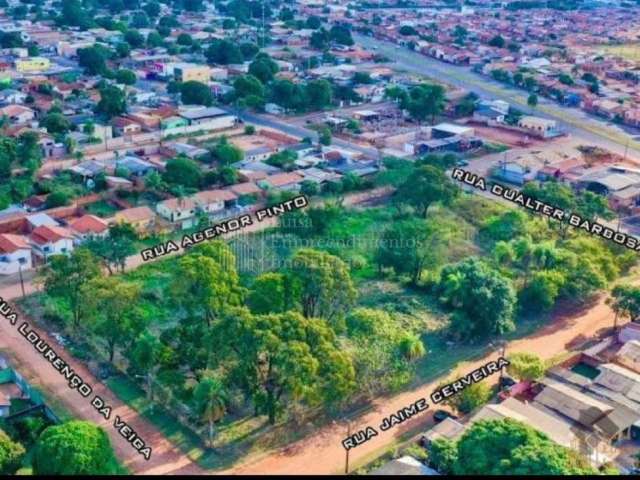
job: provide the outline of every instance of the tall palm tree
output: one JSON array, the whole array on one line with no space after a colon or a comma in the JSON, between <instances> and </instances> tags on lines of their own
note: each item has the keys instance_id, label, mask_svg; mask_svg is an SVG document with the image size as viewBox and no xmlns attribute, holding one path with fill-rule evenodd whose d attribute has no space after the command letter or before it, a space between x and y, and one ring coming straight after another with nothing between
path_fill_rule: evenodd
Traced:
<instances>
[{"instance_id":1,"label":"tall palm tree","mask_svg":"<svg viewBox=\"0 0 640 480\"><path fill-rule=\"evenodd\" d=\"M210 374L206 374L195 388L194 393L194 400L197 411L203 421L207 422L208 426L208 432L209 446L213 448L214 428L215 422L221 419L224 415L228 396L225 386L219 379Z\"/></svg>"}]
</instances>

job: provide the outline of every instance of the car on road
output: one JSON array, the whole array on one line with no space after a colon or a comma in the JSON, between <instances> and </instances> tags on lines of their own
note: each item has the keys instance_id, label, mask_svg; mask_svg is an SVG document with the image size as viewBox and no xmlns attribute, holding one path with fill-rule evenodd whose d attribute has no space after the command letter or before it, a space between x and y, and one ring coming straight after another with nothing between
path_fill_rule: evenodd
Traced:
<instances>
[{"instance_id":1,"label":"car on road","mask_svg":"<svg viewBox=\"0 0 640 480\"><path fill-rule=\"evenodd\" d=\"M433 414L433 418L435 422L435 423L439 423L443 421L448 418L455 419L453 420L458 419L458 416L457 416L446 410L438 409L440 410L436 410Z\"/></svg>"},{"instance_id":2,"label":"car on road","mask_svg":"<svg viewBox=\"0 0 640 480\"><path fill-rule=\"evenodd\" d=\"M516 380L510 377L505 375L500 380L500 387L503 388L508 388L516 384L517 382Z\"/></svg>"},{"instance_id":3,"label":"car on road","mask_svg":"<svg viewBox=\"0 0 640 480\"><path fill-rule=\"evenodd\" d=\"M469 162L467 160L461 159L462 160L458 160L456 164L459 167L465 167L469 165Z\"/></svg>"}]
</instances>

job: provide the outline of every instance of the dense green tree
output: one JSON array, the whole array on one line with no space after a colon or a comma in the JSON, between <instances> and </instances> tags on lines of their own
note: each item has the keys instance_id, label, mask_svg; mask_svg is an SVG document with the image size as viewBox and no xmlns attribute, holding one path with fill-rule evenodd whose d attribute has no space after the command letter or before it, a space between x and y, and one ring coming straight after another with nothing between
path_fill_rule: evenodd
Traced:
<instances>
[{"instance_id":1,"label":"dense green tree","mask_svg":"<svg viewBox=\"0 0 640 480\"><path fill-rule=\"evenodd\" d=\"M329 146L332 142L332 135L331 130L327 127L325 126L319 130L318 135L318 140L321 145Z\"/></svg>"},{"instance_id":2,"label":"dense green tree","mask_svg":"<svg viewBox=\"0 0 640 480\"><path fill-rule=\"evenodd\" d=\"M87 11L79 0L62 0L62 6L61 13L57 20L59 24L66 26L75 26L84 30L88 28L92 25L92 19Z\"/></svg>"},{"instance_id":3,"label":"dense green tree","mask_svg":"<svg viewBox=\"0 0 640 480\"><path fill-rule=\"evenodd\" d=\"M446 257L446 253L454 226L444 224L440 222L427 222L421 219L408 219L394 222L382 233L380 245L376 253L376 261L380 267L391 267L398 274L408 274L413 284L417 284L424 268L433 268L442 263Z\"/></svg>"},{"instance_id":4,"label":"dense green tree","mask_svg":"<svg viewBox=\"0 0 640 480\"><path fill-rule=\"evenodd\" d=\"M133 29L130 29L125 32L124 37L125 41L133 48L140 48L144 46L145 40L144 36L137 30Z\"/></svg>"},{"instance_id":5,"label":"dense green tree","mask_svg":"<svg viewBox=\"0 0 640 480\"><path fill-rule=\"evenodd\" d=\"M443 170L430 165L426 165L417 168L414 172L398 189L395 195L395 201L401 204L406 204L414 207L421 216L426 217L430 206L437 202L447 205L455 198L459 190L450 180Z\"/></svg>"},{"instance_id":6,"label":"dense green tree","mask_svg":"<svg viewBox=\"0 0 640 480\"><path fill-rule=\"evenodd\" d=\"M339 25L337 24L332 26L329 33L331 40L339 44L349 46L353 45L354 41L351 35L351 31L348 27L344 25Z\"/></svg>"},{"instance_id":7,"label":"dense green tree","mask_svg":"<svg viewBox=\"0 0 640 480\"><path fill-rule=\"evenodd\" d=\"M224 137L216 143L214 147L210 149L210 154L211 160L216 162L221 166L229 166L241 161L244 157L243 151L232 143L229 143L225 137Z\"/></svg>"},{"instance_id":8,"label":"dense green tree","mask_svg":"<svg viewBox=\"0 0 640 480\"><path fill-rule=\"evenodd\" d=\"M220 40L214 40L204 52L208 62L211 63L224 65L231 64L238 64L244 62L244 57L242 52L236 43L230 41L225 39Z\"/></svg>"},{"instance_id":9,"label":"dense green tree","mask_svg":"<svg viewBox=\"0 0 640 480\"><path fill-rule=\"evenodd\" d=\"M533 274L531 280L527 282L519 294L519 302L522 309L526 312L546 312L553 308L567 280L565 275L558 271L538 271Z\"/></svg>"},{"instance_id":10,"label":"dense green tree","mask_svg":"<svg viewBox=\"0 0 640 480\"><path fill-rule=\"evenodd\" d=\"M504 39L501 35L496 35L490 39L488 43L491 46L499 48L504 48L506 42Z\"/></svg>"},{"instance_id":11,"label":"dense green tree","mask_svg":"<svg viewBox=\"0 0 640 480\"><path fill-rule=\"evenodd\" d=\"M59 189L55 190L48 195L46 199L46 208L54 208L68 205L71 200L71 196L67 189Z\"/></svg>"},{"instance_id":12,"label":"dense green tree","mask_svg":"<svg viewBox=\"0 0 640 480\"><path fill-rule=\"evenodd\" d=\"M269 92L270 100L275 103L288 110L301 111L305 110L307 106L306 91L303 85L294 83L287 79L274 79L269 86Z\"/></svg>"},{"instance_id":13,"label":"dense green tree","mask_svg":"<svg viewBox=\"0 0 640 480\"><path fill-rule=\"evenodd\" d=\"M276 272L267 272L257 277L251 287L247 300L247 304L253 313L259 314L282 313L287 306L286 285L287 278L284 274Z\"/></svg>"},{"instance_id":14,"label":"dense green tree","mask_svg":"<svg viewBox=\"0 0 640 480\"><path fill-rule=\"evenodd\" d=\"M150 26L149 18L146 12L140 11L134 13L130 22L130 26L134 28L146 28Z\"/></svg>"},{"instance_id":15,"label":"dense green tree","mask_svg":"<svg viewBox=\"0 0 640 480\"><path fill-rule=\"evenodd\" d=\"M323 50L328 49L331 38L329 32L322 27L314 31L311 36L309 41L309 45L313 48L319 50Z\"/></svg>"},{"instance_id":16,"label":"dense green tree","mask_svg":"<svg viewBox=\"0 0 640 480\"><path fill-rule=\"evenodd\" d=\"M315 110L320 110L329 106L332 101L332 91L331 84L326 80L320 79L318 80L313 80L307 83L305 87L306 100L310 109Z\"/></svg>"},{"instance_id":17,"label":"dense green tree","mask_svg":"<svg viewBox=\"0 0 640 480\"><path fill-rule=\"evenodd\" d=\"M334 324L339 321L346 311L354 305L357 293L349 274L348 266L339 258L330 254L310 249L300 249L293 255L291 273L294 284L294 290L298 293L303 315L308 318L317 317L323 318Z\"/></svg>"},{"instance_id":18,"label":"dense green tree","mask_svg":"<svg viewBox=\"0 0 640 480\"><path fill-rule=\"evenodd\" d=\"M249 66L248 73L256 77L264 84L266 84L272 80L273 80L274 76L279 70L278 64L274 61L266 54L260 53L255 58Z\"/></svg>"},{"instance_id":19,"label":"dense green tree","mask_svg":"<svg viewBox=\"0 0 640 480\"><path fill-rule=\"evenodd\" d=\"M116 45L115 49L116 53L119 58L126 58L130 55L131 49L130 45L128 43L124 42L118 42ZM153 45L148 45L151 46Z\"/></svg>"},{"instance_id":20,"label":"dense green tree","mask_svg":"<svg viewBox=\"0 0 640 480\"><path fill-rule=\"evenodd\" d=\"M543 376L546 370L544 362L535 353L521 352L509 354L508 359L510 363L507 368L508 373L519 380L538 380Z\"/></svg>"},{"instance_id":21,"label":"dense green tree","mask_svg":"<svg viewBox=\"0 0 640 480\"><path fill-rule=\"evenodd\" d=\"M484 221L480 231L482 235L495 242L504 241L508 241L519 236L525 236L532 230L526 213L520 210L510 209L498 215L491 216Z\"/></svg>"},{"instance_id":22,"label":"dense green tree","mask_svg":"<svg viewBox=\"0 0 640 480\"><path fill-rule=\"evenodd\" d=\"M313 15L311 15L306 18L305 24L306 28L312 29L315 30L321 27L322 23L321 19L317 16Z\"/></svg>"},{"instance_id":23,"label":"dense green tree","mask_svg":"<svg viewBox=\"0 0 640 480\"><path fill-rule=\"evenodd\" d=\"M176 40L177 45L189 46L193 44L193 40L191 36L188 34L183 32L179 34Z\"/></svg>"},{"instance_id":24,"label":"dense green tree","mask_svg":"<svg viewBox=\"0 0 640 480\"><path fill-rule=\"evenodd\" d=\"M174 284L174 288L178 298L177 302L193 317L202 316L208 326L229 307L242 305L245 291L240 285L233 255L228 246L219 240L197 248L192 254L182 257L178 262L178 273Z\"/></svg>"},{"instance_id":25,"label":"dense green tree","mask_svg":"<svg viewBox=\"0 0 640 480\"><path fill-rule=\"evenodd\" d=\"M147 36L146 41L146 45L151 48L155 48L163 45L163 38L161 34L160 33L156 31L151 31ZM127 45L129 44L124 44Z\"/></svg>"},{"instance_id":26,"label":"dense green tree","mask_svg":"<svg viewBox=\"0 0 640 480\"><path fill-rule=\"evenodd\" d=\"M259 51L259 47L255 43L249 42L244 42L239 45L239 48L245 61L252 60L257 55Z\"/></svg>"},{"instance_id":27,"label":"dense green tree","mask_svg":"<svg viewBox=\"0 0 640 480\"><path fill-rule=\"evenodd\" d=\"M452 319L451 332L458 337L467 339L485 337L490 335L507 333L515 328L513 318L516 299L511 282L486 264L476 258L470 258L456 264L446 266L442 269L440 281L437 289L444 303L456 309Z\"/></svg>"},{"instance_id":28,"label":"dense green tree","mask_svg":"<svg viewBox=\"0 0 640 480\"><path fill-rule=\"evenodd\" d=\"M134 85L137 80L136 74L132 71L127 69L121 69L116 72L116 82L126 85Z\"/></svg>"},{"instance_id":29,"label":"dense green tree","mask_svg":"<svg viewBox=\"0 0 640 480\"><path fill-rule=\"evenodd\" d=\"M82 475L86 476L101 475L112 475L118 473L117 460L113 451L109 438L103 429L91 423L82 421L71 421L66 423L49 427L41 435L35 448L33 456L33 470L35 475Z\"/></svg>"},{"instance_id":30,"label":"dense green tree","mask_svg":"<svg viewBox=\"0 0 640 480\"><path fill-rule=\"evenodd\" d=\"M450 406L463 415L470 413L481 406L485 405L491 399L492 393L491 387L486 383L481 382L479 383L474 383L455 395L454 395L446 400L446 404Z\"/></svg>"},{"instance_id":31,"label":"dense green tree","mask_svg":"<svg viewBox=\"0 0 640 480\"><path fill-rule=\"evenodd\" d=\"M64 299L69 304L72 314L73 326L79 326L81 314L81 309L84 305L85 300L83 286L93 279L100 276L100 269L98 259L86 248L76 248L68 255L51 255L47 264L39 273L39 277L43 284L46 292L50 295Z\"/></svg>"},{"instance_id":32,"label":"dense green tree","mask_svg":"<svg viewBox=\"0 0 640 480\"><path fill-rule=\"evenodd\" d=\"M103 114L109 118L123 114L127 111L127 106L125 94L121 89L114 85L108 85L100 89L100 99L96 107L96 111Z\"/></svg>"},{"instance_id":33,"label":"dense green tree","mask_svg":"<svg viewBox=\"0 0 640 480\"><path fill-rule=\"evenodd\" d=\"M436 116L444 110L446 92L443 86L434 84L421 84L410 89L408 105L406 107L411 117L419 121L423 121L430 116L433 124Z\"/></svg>"},{"instance_id":34,"label":"dense green tree","mask_svg":"<svg viewBox=\"0 0 640 480\"><path fill-rule=\"evenodd\" d=\"M19 135L16 147L16 156L21 165L27 168L29 172L35 173L40 168L42 161L42 149L39 143L39 136L37 132L32 131L28 131Z\"/></svg>"},{"instance_id":35,"label":"dense green tree","mask_svg":"<svg viewBox=\"0 0 640 480\"><path fill-rule=\"evenodd\" d=\"M272 425L282 413L288 402L304 402L312 406L321 403L326 405L338 404L355 390L355 373L350 356L340 349L334 332L325 320L317 318L306 318L296 312L266 315L251 315L247 310L238 310L227 316L222 326L224 343L238 355L238 373L251 393L257 413L266 414Z\"/></svg>"},{"instance_id":36,"label":"dense green tree","mask_svg":"<svg viewBox=\"0 0 640 480\"><path fill-rule=\"evenodd\" d=\"M203 83L196 81L188 81L180 84L181 101L185 104L192 104L208 106L212 105L213 101L213 95L210 88Z\"/></svg>"},{"instance_id":37,"label":"dense green tree","mask_svg":"<svg viewBox=\"0 0 640 480\"><path fill-rule=\"evenodd\" d=\"M607 199L605 196L589 191L584 191L577 197L576 212L582 217L592 222L600 218L607 220L615 219L615 214L610 209L608 205Z\"/></svg>"},{"instance_id":38,"label":"dense green tree","mask_svg":"<svg viewBox=\"0 0 640 480\"><path fill-rule=\"evenodd\" d=\"M285 149L270 156L270 157L264 162L277 167L286 169L293 166L295 161L298 158L296 152L291 150Z\"/></svg>"},{"instance_id":39,"label":"dense green tree","mask_svg":"<svg viewBox=\"0 0 640 480\"><path fill-rule=\"evenodd\" d=\"M115 225L110 228L109 233L106 237L95 237L87 239L84 244L96 257L100 258L110 274L113 274L115 269L119 268L123 273L127 257L135 254L135 241L139 238L133 227L129 224L124 223Z\"/></svg>"},{"instance_id":40,"label":"dense green tree","mask_svg":"<svg viewBox=\"0 0 640 480\"><path fill-rule=\"evenodd\" d=\"M430 463L437 471L443 475L450 475L458 460L458 452L456 442L445 438L436 438L431 444L429 448L429 457Z\"/></svg>"},{"instance_id":41,"label":"dense green tree","mask_svg":"<svg viewBox=\"0 0 640 480\"><path fill-rule=\"evenodd\" d=\"M53 112L54 113L49 113L41 120L41 125L46 128L48 133L55 134L63 134L69 131L71 127L70 121L61 113Z\"/></svg>"},{"instance_id":42,"label":"dense green tree","mask_svg":"<svg viewBox=\"0 0 640 480\"><path fill-rule=\"evenodd\" d=\"M112 277L100 277L92 280L84 286L85 292L83 296L86 300L90 314L89 329L106 343L110 363L114 361L115 347L128 348L144 329L145 325L137 308L141 291L139 284L124 281L114 276Z\"/></svg>"},{"instance_id":43,"label":"dense green tree","mask_svg":"<svg viewBox=\"0 0 640 480\"><path fill-rule=\"evenodd\" d=\"M527 103L529 107L535 108L538 104L538 97L536 94L532 93L528 96L527 101Z\"/></svg>"},{"instance_id":44,"label":"dense green tree","mask_svg":"<svg viewBox=\"0 0 640 480\"><path fill-rule=\"evenodd\" d=\"M621 284L614 287L611 294L611 298L608 302L615 313L617 318L619 316L625 317L633 321L637 321L638 317L640 317L640 288L626 284Z\"/></svg>"},{"instance_id":45,"label":"dense green tree","mask_svg":"<svg viewBox=\"0 0 640 480\"><path fill-rule=\"evenodd\" d=\"M546 436L533 428L512 419L485 420L474 423L457 442L457 459L452 472L458 475L579 475L598 473L578 453L554 443Z\"/></svg>"},{"instance_id":46,"label":"dense green tree","mask_svg":"<svg viewBox=\"0 0 640 480\"><path fill-rule=\"evenodd\" d=\"M160 10L160 5L158 2L154 1L149 1L151 2L148 2L142 7L149 17L156 18L160 14L161 8Z\"/></svg>"},{"instance_id":47,"label":"dense green tree","mask_svg":"<svg viewBox=\"0 0 640 480\"><path fill-rule=\"evenodd\" d=\"M13 475L20 467L23 458L26 452L24 447L19 443L14 441L2 430L0 430L0 474L5 475Z\"/></svg>"},{"instance_id":48,"label":"dense green tree","mask_svg":"<svg viewBox=\"0 0 640 480\"><path fill-rule=\"evenodd\" d=\"M200 167L196 162L185 157L179 156L168 161L166 165L165 171L162 176L164 181L171 185L181 185L190 188L198 188L202 180L202 173Z\"/></svg>"},{"instance_id":49,"label":"dense green tree","mask_svg":"<svg viewBox=\"0 0 640 480\"><path fill-rule=\"evenodd\" d=\"M236 98L245 98L251 96L255 96L260 98L264 98L265 94L264 86L259 79L252 75L243 75L236 78L233 84L235 92Z\"/></svg>"}]
</instances>

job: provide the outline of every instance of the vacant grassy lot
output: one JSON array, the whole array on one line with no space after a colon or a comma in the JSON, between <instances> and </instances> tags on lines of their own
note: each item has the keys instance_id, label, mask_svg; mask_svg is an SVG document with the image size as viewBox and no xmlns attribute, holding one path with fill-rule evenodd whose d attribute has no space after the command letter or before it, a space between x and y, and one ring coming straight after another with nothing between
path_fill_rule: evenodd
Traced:
<instances>
[{"instance_id":1,"label":"vacant grassy lot","mask_svg":"<svg viewBox=\"0 0 640 480\"><path fill-rule=\"evenodd\" d=\"M631 61L640 62L640 43L632 43L634 44L616 45L597 45L593 47L597 51L603 51L607 54L617 56Z\"/></svg>"}]
</instances>

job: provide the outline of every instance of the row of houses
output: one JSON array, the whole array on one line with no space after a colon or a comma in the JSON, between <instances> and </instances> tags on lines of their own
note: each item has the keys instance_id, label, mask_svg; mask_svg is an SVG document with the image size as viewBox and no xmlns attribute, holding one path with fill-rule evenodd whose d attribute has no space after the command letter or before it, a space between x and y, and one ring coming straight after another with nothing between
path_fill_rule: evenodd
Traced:
<instances>
[{"instance_id":1,"label":"row of houses","mask_svg":"<svg viewBox=\"0 0 640 480\"><path fill-rule=\"evenodd\" d=\"M543 433L556 443L579 452L596 467L611 462L624 472L635 471L635 455L640 444L640 323L631 322L614 335L583 351L547 371L546 375L538 381L524 381L516 384L500 395L498 403L491 403L474 412L464 421L451 418L446 419L424 434L423 438L427 444L438 438L457 439L474 423L483 420L510 418L524 423Z\"/></svg>"}]
</instances>

